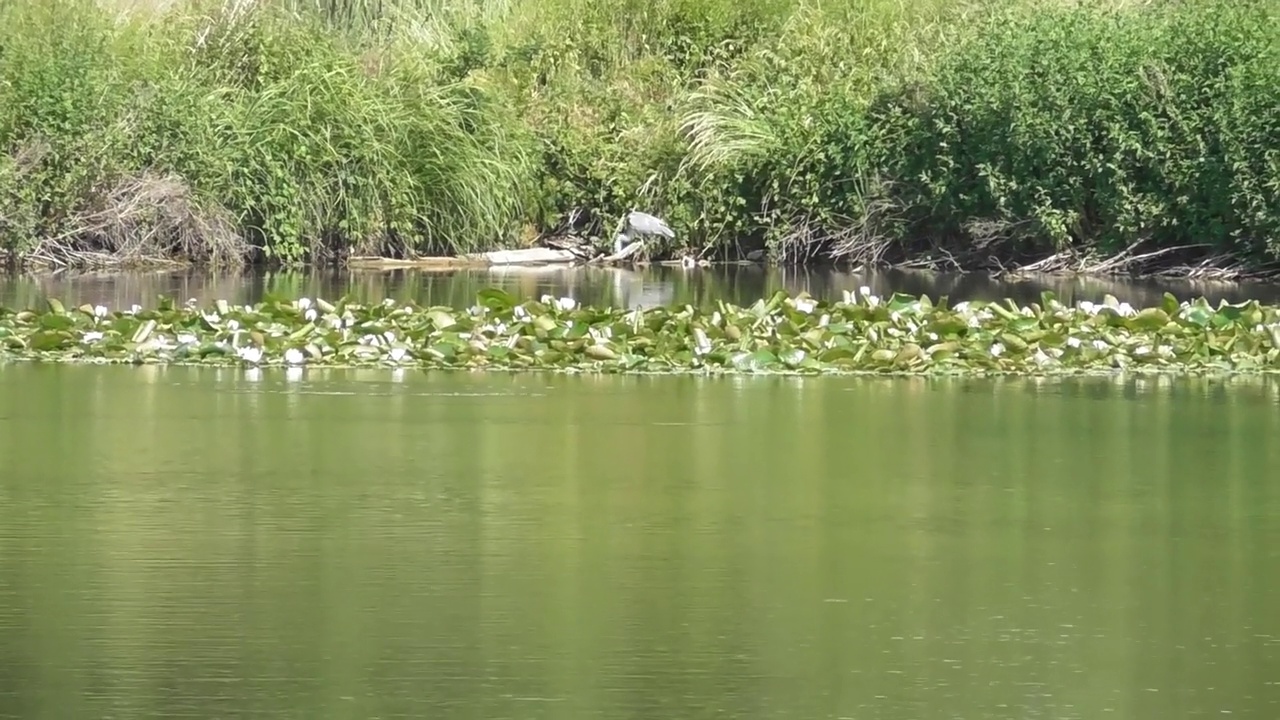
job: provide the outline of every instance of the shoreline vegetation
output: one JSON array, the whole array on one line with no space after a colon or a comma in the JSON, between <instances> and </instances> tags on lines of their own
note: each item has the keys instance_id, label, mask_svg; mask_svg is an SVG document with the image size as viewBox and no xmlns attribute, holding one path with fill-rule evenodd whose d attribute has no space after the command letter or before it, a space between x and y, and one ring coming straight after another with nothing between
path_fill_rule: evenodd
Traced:
<instances>
[{"instance_id":1,"label":"shoreline vegetation","mask_svg":"<svg viewBox=\"0 0 1280 720\"><path fill-rule=\"evenodd\" d=\"M648 257L842 264L958 271L1156 275L1227 280L1280 275L1280 6L1271 0L834 0L170 0L0 0L0 260L25 267L121 268L179 262L212 266L334 264L371 256L399 262L527 247L557 235L609 238L618 217L633 207L665 217L678 236Z\"/></svg>"},{"instance_id":2,"label":"shoreline vegetation","mask_svg":"<svg viewBox=\"0 0 1280 720\"><path fill-rule=\"evenodd\" d=\"M88 304L71 310L53 298L39 309L16 310L0 307L0 360L101 364L142 364L264 367L352 367L649 374L840 374L970 376L1007 375L1061 376L1127 373L1189 375L1280 373L1280 309L1251 301L1214 307L1203 299L1181 302L1167 293L1157 307L1135 308L1108 295L1102 303L1080 302L1068 306L1046 291L1038 302L1020 306L1012 301L950 303L897 293L884 299L863 288L834 301L778 292L747 307L724 303L706 311L687 305L630 309L584 306L567 297L522 301L498 289L481 290L471 308L427 307L388 299L377 303L270 298L251 306L218 301L206 306L163 298L152 308L111 309Z\"/></svg>"}]
</instances>

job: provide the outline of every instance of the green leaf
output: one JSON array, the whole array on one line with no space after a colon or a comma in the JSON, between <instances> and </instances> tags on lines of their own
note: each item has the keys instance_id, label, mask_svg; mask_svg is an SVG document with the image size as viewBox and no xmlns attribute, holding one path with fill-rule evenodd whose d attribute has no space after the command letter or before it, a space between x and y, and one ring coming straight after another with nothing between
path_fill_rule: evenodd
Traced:
<instances>
[{"instance_id":1,"label":"green leaf","mask_svg":"<svg viewBox=\"0 0 1280 720\"><path fill-rule=\"evenodd\" d=\"M40 317L40 325L47 329L54 329L63 330L72 328L75 324L75 320L69 314L45 314Z\"/></svg>"},{"instance_id":2,"label":"green leaf","mask_svg":"<svg viewBox=\"0 0 1280 720\"><path fill-rule=\"evenodd\" d=\"M516 299L505 291L494 288L489 288L478 291L477 295L477 304L484 306L494 311L501 312L507 311L514 307L517 303Z\"/></svg>"},{"instance_id":3,"label":"green leaf","mask_svg":"<svg viewBox=\"0 0 1280 720\"><path fill-rule=\"evenodd\" d=\"M778 357L768 350L760 350L753 352L743 352L734 354L729 360L735 369L743 371L754 371L766 369L776 366L779 362Z\"/></svg>"},{"instance_id":4,"label":"green leaf","mask_svg":"<svg viewBox=\"0 0 1280 720\"><path fill-rule=\"evenodd\" d=\"M1162 308L1148 308L1141 311L1130 320L1129 324L1131 328L1143 330L1154 330L1162 328L1170 322L1170 317Z\"/></svg>"},{"instance_id":5,"label":"green leaf","mask_svg":"<svg viewBox=\"0 0 1280 720\"><path fill-rule=\"evenodd\" d=\"M452 314L444 310L436 309L427 312L427 319L438 329L443 330L450 328L456 325L457 321Z\"/></svg>"},{"instance_id":6,"label":"green leaf","mask_svg":"<svg viewBox=\"0 0 1280 720\"><path fill-rule=\"evenodd\" d=\"M131 339L131 342L136 343L142 343L147 339L155 328L157 324L155 320L149 320L144 323L136 330Z\"/></svg>"},{"instance_id":7,"label":"green leaf","mask_svg":"<svg viewBox=\"0 0 1280 720\"><path fill-rule=\"evenodd\" d=\"M70 334L60 331L39 331L30 336L27 344L30 349L37 351L44 351L59 350L74 344Z\"/></svg>"}]
</instances>

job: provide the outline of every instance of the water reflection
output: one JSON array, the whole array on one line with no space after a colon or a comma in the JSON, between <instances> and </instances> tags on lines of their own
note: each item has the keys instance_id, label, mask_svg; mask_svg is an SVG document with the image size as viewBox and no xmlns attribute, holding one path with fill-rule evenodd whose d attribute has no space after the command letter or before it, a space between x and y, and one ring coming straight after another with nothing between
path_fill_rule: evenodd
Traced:
<instances>
[{"instance_id":1,"label":"water reflection","mask_svg":"<svg viewBox=\"0 0 1280 720\"><path fill-rule=\"evenodd\" d=\"M495 268L446 271L393 270L384 272L362 271L250 272L221 276L192 271L155 273L27 275L0 276L0 305L31 307L51 296L72 304L93 303L116 307L152 303L161 294L181 300L256 302L266 294L334 298L346 295L365 301L388 297L425 304L464 306L473 303L477 290L498 286L520 297L569 296L586 303L630 307L677 303L707 307L719 300L748 304L781 289L793 294L804 290L817 297L838 298L843 291L868 286L879 295L903 292L914 295L949 296L953 301L1012 297L1022 303L1038 301L1043 290L1054 291L1062 301L1099 300L1108 293L1137 307L1157 304L1166 290L1181 298L1204 296L1212 302L1257 299L1266 302L1280 301L1280 285L1263 283L1242 284L1201 281L1171 282L1117 278L1048 277L1011 283L976 274L934 274L906 271L850 271L834 268L771 268L749 265L689 269L656 266L640 270L596 267Z\"/></svg>"},{"instance_id":2,"label":"water reflection","mask_svg":"<svg viewBox=\"0 0 1280 720\"><path fill-rule=\"evenodd\" d=\"M1272 478L1280 464L1275 378L1143 380L558 377L409 371L397 381L387 370L263 369L19 365L0 372L0 718L270 717L275 718L859 718L887 720L1278 717L1280 495Z\"/></svg>"}]
</instances>

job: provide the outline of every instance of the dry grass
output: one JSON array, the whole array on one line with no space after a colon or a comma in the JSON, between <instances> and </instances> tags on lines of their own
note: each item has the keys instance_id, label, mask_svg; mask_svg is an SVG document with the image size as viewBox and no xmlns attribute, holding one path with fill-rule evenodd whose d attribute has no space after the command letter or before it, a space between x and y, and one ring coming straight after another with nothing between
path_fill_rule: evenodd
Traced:
<instances>
[{"instance_id":1,"label":"dry grass","mask_svg":"<svg viewBox=\"0 0 1280 720\"><path fill-rule=\"evenodd\" d=\"M225 210L198 202L185 182L176 175L145 172L138 175L122 178L68 223L70 229L59 236L42 240L24 259L26 263L43 267L93 269L97 268L184 265L194 262L215 268L241 265L250 250L237 232L233 220Z\"/></svg>"}]
</instances>

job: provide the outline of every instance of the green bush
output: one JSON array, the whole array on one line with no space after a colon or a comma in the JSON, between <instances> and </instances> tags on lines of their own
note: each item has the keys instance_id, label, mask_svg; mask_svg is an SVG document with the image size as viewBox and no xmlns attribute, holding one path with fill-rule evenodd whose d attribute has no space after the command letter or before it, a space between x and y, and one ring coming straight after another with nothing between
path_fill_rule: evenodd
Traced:
<instances>
[{"instance_id":1,"label":"green bush","mask_svg":"<svg viewBox=\"0 0 1280 720\"><path fill-rule=\"evenodd\" d=\"M36 237L11 236L9 246L28 247L39 242L69 258L79 251L121 248L103 238L102 225L119 226L138 193L111 193L124 186L146 191L145 176L185 186L175 212L210 216L184 227L225 228L210 217L229 216L236 240L257 248L267 257L290 262L348 252L460 252L489 246L514 228L522 216L522 193L529 183L531 142L522 134L514 111L473 81L448 79L433 57L421 57L410 37L390 36L376 48L360 48L312 20L263 5L238 14L218 7L212 14L185 13L120 23L90 0L6 3L0 12L0 144L12 158L33 154L25 149L43 147L37 166L25 168L24 187L0 187L5 216L41 218ZM207 259L233 241L222 232L201 242L187 234L185 246ZM173 219L158 213L152 225L173 226ZM137 225L136 213L124 224Z\"/></svg>"},{"instance_id":2,"label":"green bush","mask_svg":"<svg viewBox=\"0 0 1280 720\"><path fill-rule=\"evenodd\" d=\"M454 253L503 246L557 225L574 208L591 211L587 232L606 233L614 218L634 206L665 216L680 234L675 245L725 255L762 248L783 261L832 256L858 262L944 256L961 264L1018 263L1059 253L1113 255L1135 246L1232 257L1256 264L1280 257L1280 6L1261 0L1225 4L1203 0L972 0L835 0L321 0L197 1L166 13L119 15L90 0L11 0L0 4L0 241L20 254L54 261L127 256L264 257L287 261L321 260L353 253Z\"/></svg>"},{"instance_id":3,"label":"green bush","mask_svg":"<svg viewBox=\"0 0 1280 720\"><path fill-rule=\"evenodd\" d=\"M899 181L894 200L911 218L910 235L948 237L961 248L998 240L1004 253L1036 255L1086 244L1110 255L1142 241L1158 248L1200 243L1212 251L1255 257L1276 253L1280 227L1279 164L1280 88L1273 83L1280 68L1280 17L1273 2L1179 2L1120 12L1074 9L1058 5L1001 14L989 20L971 40L940 56L921 91L889 93L873 122L905 128L905 141L882 152L885 173Z\"/></svg>"}]
</instances>

